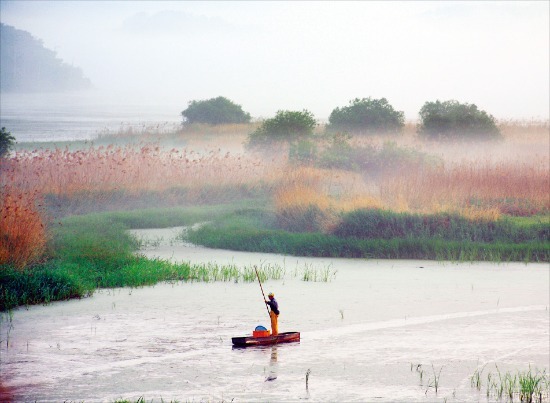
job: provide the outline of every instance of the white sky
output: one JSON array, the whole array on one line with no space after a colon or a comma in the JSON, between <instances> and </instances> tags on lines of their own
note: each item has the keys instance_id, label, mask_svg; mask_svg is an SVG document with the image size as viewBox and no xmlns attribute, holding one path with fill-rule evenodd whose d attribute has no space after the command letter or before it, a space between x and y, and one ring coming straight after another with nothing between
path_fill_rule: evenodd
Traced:
<instances>
[{"instance_id":1,"label":"white sky","mask_svg":"<svg viewBox=\"0 0 550 403\"><path fill-rule=\"evenodd\" d=\"M416 119L423 102L452 99L475 104L498 118L549 118L549 71L550 1L386 2L367 1L341 2L230 2L64 1L0 1L0 20L4 23L30 32L67 62L81 67L103 96L130 102L177 104L182 111L190 100L226 96L256 117L271 117L280 109L310 109L318 119L326 119L335 107L347 105L349 100L358 97L387 98L395 109L404 111L407 119Z\"/></svg>"}]
</instances>

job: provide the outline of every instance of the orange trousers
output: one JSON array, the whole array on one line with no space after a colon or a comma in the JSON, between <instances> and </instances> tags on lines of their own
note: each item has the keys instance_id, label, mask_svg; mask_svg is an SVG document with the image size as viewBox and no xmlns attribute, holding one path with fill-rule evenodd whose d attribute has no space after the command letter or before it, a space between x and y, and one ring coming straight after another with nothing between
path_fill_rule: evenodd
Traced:
<instances>
[{"instance_id":1,"label":"orange trousers","mask_svg":"<svg viewBox=\"0 0 550 403\"><path fill-rule=\"evenodd\" d=\"M271 329L271 334L274 335L278 335L278 315L276 314L272 311L270 311Z\"/></svg>"}]
</instances>

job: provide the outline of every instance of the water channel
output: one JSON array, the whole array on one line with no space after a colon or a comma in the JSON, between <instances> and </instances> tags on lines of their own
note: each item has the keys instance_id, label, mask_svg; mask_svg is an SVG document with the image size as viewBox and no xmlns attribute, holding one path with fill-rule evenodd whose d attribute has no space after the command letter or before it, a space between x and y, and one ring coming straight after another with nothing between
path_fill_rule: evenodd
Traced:
<instances>
[{"instance_id":1,"label":"water channel","mask_svg":"<svg viewBox=\"0 0 550 403\"><path fill-rule=\"evenodd\" d=\"M177 230L143 230L135 233L149 239L158 239L142 251L145 255L179 261L229 263L239 265L278 265L286 271L283 279L267 281L263 289L274 292L281 308L279 331L301 331L301 342L263 348L232 349L231 337L250 334L259 323L269 327L269 321L258 284L228 282L159 284L153 287L101 290L89 298L15 309L11 323L4 314L1 330L0 367L0 400L54 402L64 401L109 402L120 399L155 401L214 402L381 401L462 402L495 401L493 397L487 398L485 386L480 391L470 385L475 370L483 370L483 376L490 372L549 371L550 348L549 341L549 264L497 263L460 263L425 261L307 258L217 250L183 244L174 239ZM331 273L327 281L302 281L304 269Z\"/></svg>"}]
</instances>

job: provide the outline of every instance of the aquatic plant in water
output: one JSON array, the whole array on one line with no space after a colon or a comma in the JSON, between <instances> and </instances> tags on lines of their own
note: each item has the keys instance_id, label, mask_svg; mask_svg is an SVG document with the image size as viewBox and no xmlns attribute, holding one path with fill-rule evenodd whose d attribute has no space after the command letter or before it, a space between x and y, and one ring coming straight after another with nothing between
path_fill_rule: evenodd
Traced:
<instances>
[{"instance_id":1,"label":"aquatic plant in water","mask_svg":"<svg viewBox=\"0 0 550 403\"><path fill-rule=\"evenodd\" d=\"M518 398L522 402L530 403L547 401L550 396L549 390L550 384L550 378L545 369L532 372L531 366L526 372L519 370L515 373L506 372L504 375L500 372L499 367L495 365L497 371L496 375L492 373L487 373L486 393L487 397L495 396L499 401L503 396L510 402ZM471 386L476 388L477 390L481 390L482 384L481 375L485 366L480 371L478 367L471 377Z\"/></svg>"}]
</instances>

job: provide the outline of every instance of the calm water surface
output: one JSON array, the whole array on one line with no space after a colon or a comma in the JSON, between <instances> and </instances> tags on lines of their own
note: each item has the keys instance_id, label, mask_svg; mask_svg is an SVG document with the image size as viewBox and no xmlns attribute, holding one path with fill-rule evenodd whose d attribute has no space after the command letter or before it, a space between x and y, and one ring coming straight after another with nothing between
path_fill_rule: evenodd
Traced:
<instances>
[{"instance_id":1,"label":"calm water surface","mask_svg":"<svg viewBox=\"0 0 550 403\"><path fill-rule=\"evenodd\" d=\"M155 103L149 103L143 99L116 100L91 92L85 93L39 94L8 94L2 93L0 97L0 127L6 127L19 142L26 142L90 140L95 138L100 134L111 134L131 128L138 131L145 127L153 127L160 131L175 128L181 123L181 110L185 109L186 105Z\"/></svg>"},{"instance_id":2,"label":"calm water surface","mask_svg":"<svg viewBox=\"0 0 550 403\"><path fill-rule=\"evenodd\" d=\"M162 236L162 240L143 252L148 255L180 261L275 265L285 268L285 279L264 283L264 290L274 292L281 308L280 331L301 331L302 342L264 348L232 349L231 337L250 334L256 325L269 323L258 283L188 283L164 284L137 289L102 290L90 298L15 310L11 328L5 315L1 331L1 385L15 401L113 401L118 398L193 401L289 402L306 401L487 401L485 386L480 392L470 386L470 377L477 368L484 368L484 373L500 371L549 370L549 268L547 264L442 263L426 261L392 261L353 259L312 259L206 249L168 241L175 231L140 231L143 236ZM303 282L299 275L304 269L329 270L334 274L329 282ZM440 374L438 392L433 388L434 370ZM415 369L420 363L424 371L422 380Z\"/></svg>"}]
</instances>

